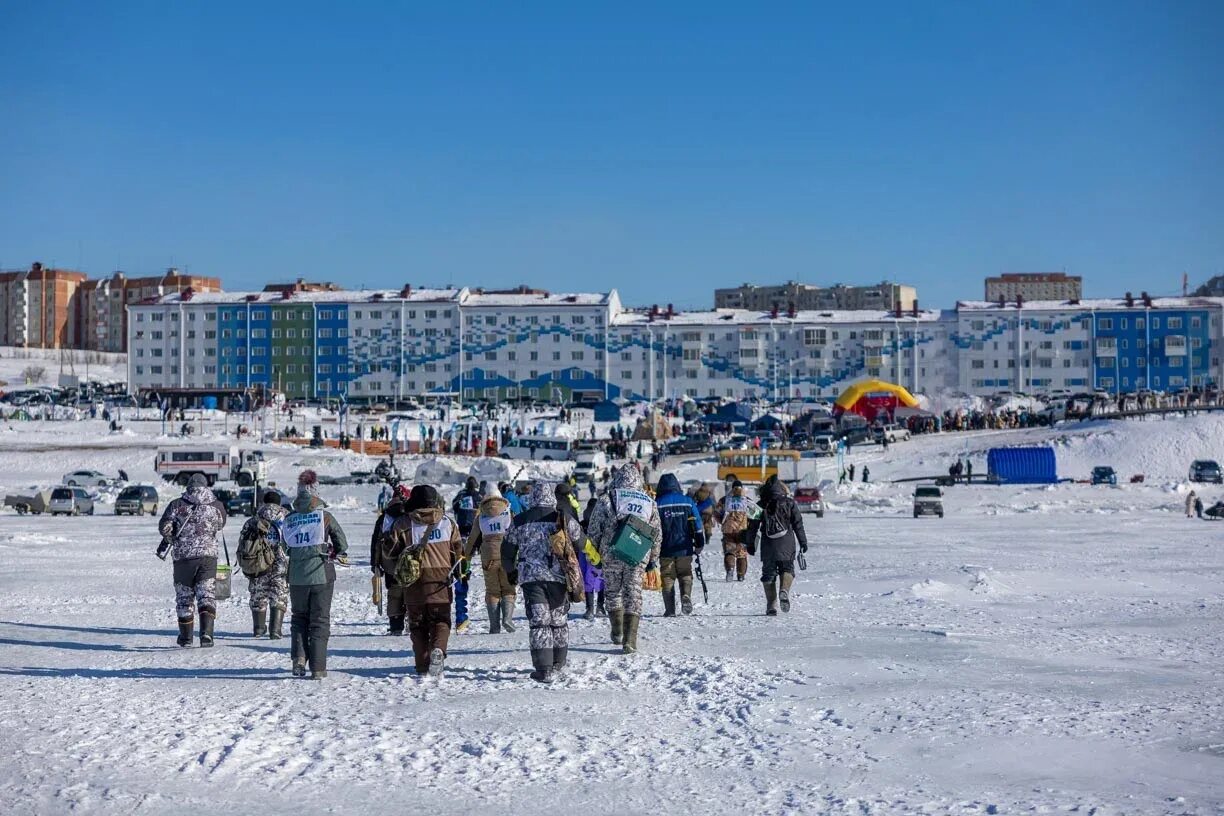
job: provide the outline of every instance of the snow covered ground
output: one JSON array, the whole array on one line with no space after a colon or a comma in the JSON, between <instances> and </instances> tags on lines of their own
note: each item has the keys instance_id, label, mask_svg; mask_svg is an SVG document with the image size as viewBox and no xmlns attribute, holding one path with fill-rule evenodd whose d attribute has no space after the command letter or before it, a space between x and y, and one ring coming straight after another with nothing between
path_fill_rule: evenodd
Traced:
<instances>
[{"instance_id":1,"label":"snow covered ground","mask_svg":"<svg viewBox=\"0 0 1224 816\"><path fill-rule=\"evenodd\" d=\"M889 449L857 448L850 461L871 467L873 484L829 488L827 517L807 522L813 548L790 615L766 619L759 582L723 583L715 554L704 559L711 598L691 618L663 620L661 599L648 595L639 656L626 660L606 641L607 622L575 620L569 676L548 689L530 682L525 620L514 635L487 636L478 570L473 582L473 632L454 636L447 678L436 684L413 676L407 639L389 639L369 600L368 543L376 487L323 487L352 542L355 566L341 572L333 612L330 676L323 685L289 678L286 641L251 640L244 583L221 608L216 649L174 647L170 568L152 556L157 542L153 519L109 516L58 519L0 514L0 726L7 748L0 781L4 813L182 813L197 808L236 813L351 813L408 807L440 813L1042 813L1224 813L1224 526L1184 518L1186 468L1193 457L1224 458L1224 418L1200 417L915 439ZM0 429L0 491L54 480L75 467L124 468L137 480L151 481L157 423L134 423L112 436L98 423L18 423ZM980 473L987 447L1019 441L1055 443L1063 477L1084 478L1096 463L1147 476L1144 485L950 488L945 519L909 517L911 486L882 480L943 472L957 456L971 455ZM374 464L350 454L268 446L273 479L288 484L303 465L336 474ZM711 478L712 463L680 465L683 478ZM1200 490L1208 504L1224 489ZM226 530L233 546L241 519Z\"/></svg>"}]
</instances>

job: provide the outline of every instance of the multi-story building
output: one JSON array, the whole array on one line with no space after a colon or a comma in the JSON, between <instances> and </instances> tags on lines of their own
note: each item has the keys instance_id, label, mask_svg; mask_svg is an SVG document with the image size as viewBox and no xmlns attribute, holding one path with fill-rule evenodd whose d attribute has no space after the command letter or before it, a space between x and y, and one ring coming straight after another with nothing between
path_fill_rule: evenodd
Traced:
<instances>
[{"instance_id":1,"label":"multi-story building","mask_svg":"<svg viewBox=\"0 0 1224 816\"><path fill-rule=\"evenodd\" d=\"M527 289L499 292L465 289L418 289L406 286L401 290L170 294L129 307L129 384L133 391L151 390L197 396L271 388L293 399L345 399L384 404L425 395L496 399L527 397L557 402L586 397L670 398L685 395L696 397L833 398L854 381L876 376L928 395L951 392L985 395L1006 391L1102 390L1120 392L1220 383L1223 299L1190 298L1095 300L1072 305L1061 301L961 302L955 310L766 311L733 309L680 313L670 309L627 310L616 293L559 294Z\"/></svg>"},{"instance_id":2,"label":"multi-story building","mask_svg":"<svg viewBox=\"0 0 1224 816\"><path fill-rule=\"evenodd\" d=\"M1020 299L1026 301L1077 301L1082 299L1082 276L1069 276L1064 273L1006 273L996 277L985 278L985 300L995 302L1001 301L1010 302Z\"/></svg>"},{"instance_id":3,"label":"multi-story building","mask_svg":"<svg viewBox=\"0 0 1224 816\"><path fill-rule=\"evenodd\" d=\"M127 350L127 305L192 288L195 292L214 292L222 290L219 278L183 274L171 267L164 275L135 278L129 278L122 272L115 272L110 278L84 281L79 288L80 308L80 330L76 347L109 352L123 352Z\"/></svg>"},{"instance_id":4,"label":"multi-story building","mask_svg":"<svg viewBox=\"0 0 1224 816\"><path fill-rule=\"evenodd\" d=\"M840 284L823 287L789 281L782 285L760 286L745 283L737 288L715 289L715 309L728 308L764 311L793 309L801 311L824 310L873 310L892 311L898 309L909 311L915 307L917 299L916 289L911 286L886 282L868 286L848 286Z\"/></svg>"},{"instance_id":5,"label":"multi-story building","mask_svg":"<svg viewBox=\"0 0 1224 816\"><path fill-rule=\"evenodd\" d=\"M75 347L78 343L79 328L77 290L87 277L82 273L69 270L47 268L40 263L33 263L30 270L0 273L0 345L43 348Z\"/></svg>"}]
</instances>

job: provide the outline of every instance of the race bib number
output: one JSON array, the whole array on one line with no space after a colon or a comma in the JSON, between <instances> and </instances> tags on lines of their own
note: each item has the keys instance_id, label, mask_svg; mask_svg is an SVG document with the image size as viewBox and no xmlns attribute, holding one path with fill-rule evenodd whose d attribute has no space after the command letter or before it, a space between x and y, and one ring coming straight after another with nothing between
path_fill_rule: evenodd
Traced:
<instances>
[{"instance_id":1,"label":"race bib number","mask_svg":"<svg viewBox=\"0 0 1224 816\"><path fill-rule=\"evenodd\" d=\"M304 548L313 547L320 550L324 537L324 520L322 512L317 511L309 513L294 513L283 522L283 537L286 545L290 548Z\"/></svg>"},{"instance_id":2,"label":"race bib number","mask_svg":"<svg viewBox=\"0 0 1224 816\"><path fill-rule=\"evenodd\" d=\"M474 510L475 506L474 499L470 496L463 496L459 502L459 508L466 511Z\"/></svg>"},{"instance_id":3,"label":"race bib number","mask_svg":"<svg viewBox=\"0 0 1224 816\"><path fill-rule=\"evenodd\" d=\"M503 535L509 530L512 516L509 509L494 517L481 516L479 520L479 526L482 536L489 537L494 536Z\"/></svg>"},{"instance_id":4,"label":"race bib number","mask_svg":"<svg viewBox=\"0 0 1224 816\"><path fill-rule=\"evenodd\" d=\"M655 502L650 496L643 492L635 490L621 488L615 491L615 507L619 515L633 515L644 521L649 521L655 506Z\"/></svg>"},{"instance_id":5,"label":"race bib number","mask_svg":"<svg viewBox=\"0 0 1224 816\"><path fill-rule=\"evenodd\" d=\"M412 539L419 546L450 540L452 533L452 526L449 518L444 517L430 533L428 540L422 539L430 525L413 523L411 529Z\"/></svg>"},{"instance_id":6,"label":"race bib number","mask_svg":"<svg viewBox=\"0 0 1224 816\"><path fill-rule=\"evenodd\" d=\"M730 513L747 513L749 510L749 502L747 498L740 496L734 496L727 499L725 507L725 512Z\"/></svg>"}]
</instances>

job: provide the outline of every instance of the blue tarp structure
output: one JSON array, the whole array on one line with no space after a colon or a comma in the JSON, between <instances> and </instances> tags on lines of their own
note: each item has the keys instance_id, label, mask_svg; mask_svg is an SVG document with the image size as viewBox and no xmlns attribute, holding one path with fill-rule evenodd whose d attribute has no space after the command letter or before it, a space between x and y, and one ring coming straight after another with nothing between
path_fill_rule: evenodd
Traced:
<instances>
[{"instance_id":1,"label":"blue tarp structure","mask_svg":"<svg viewBox=\"0 0 1224 816\"><path fill-rule=\"evenodd\" d=\"M743 428L751 422L752 416L752 409L750 405L743 403L729 403L719 408L715 413L703 416L698 421L707 425L726 425Z\"/></svg>"},{"instance_id":2,"label":"blue tarp structure","mask_svg":"<svg viewBox=\"0 0 1224 816\"><path fill-rule=\"evenodd\" d=\"M616 403L609 400L596 403L593 408L594 417L594 421L599 422L619 422L621 419L621 409Z\"/></svg>"},{"instance_id":3,"label":"blue tarp structure","mask_svg":"<svg viewBox=\"0 0 1224 816\"><path fill-rule=\"evenodd\" d=\"M1035 447L1024 447L993 448L988 451L987 462L988 474L1003 484L1049 484L1057 482L1055 451L1050 447Z\"/></svg>"},{"instance_id":4,"label":"blue tarp structure","mask_svg":"<svg viewBox=\"0 0 1224 816\"><path fill-rule=\"evenodd\" d=\"M782 429L784 423L781 419L771 414L766 414L751 423L750 428L754 431L770 431Z\"/></svg>"}]
</instances>

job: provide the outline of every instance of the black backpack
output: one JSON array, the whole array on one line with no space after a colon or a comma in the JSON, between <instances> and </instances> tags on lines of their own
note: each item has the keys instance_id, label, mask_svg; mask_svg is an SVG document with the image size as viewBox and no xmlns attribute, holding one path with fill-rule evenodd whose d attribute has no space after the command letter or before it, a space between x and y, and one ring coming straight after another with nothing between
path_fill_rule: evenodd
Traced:
<instances>
[{"instance_id":1,"label":"black backpack","mask_svg":"<svg viewBox=\"0 0 1224 816\"><path fill-rule=\"evenodd\" d=\"M784 512L784 505L779 502L772 505L765 510L762 526L764 537L774 540L784 537L791 532L787 516Z\"/></svg>"}]
</instances>

